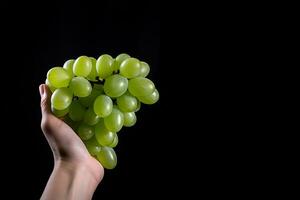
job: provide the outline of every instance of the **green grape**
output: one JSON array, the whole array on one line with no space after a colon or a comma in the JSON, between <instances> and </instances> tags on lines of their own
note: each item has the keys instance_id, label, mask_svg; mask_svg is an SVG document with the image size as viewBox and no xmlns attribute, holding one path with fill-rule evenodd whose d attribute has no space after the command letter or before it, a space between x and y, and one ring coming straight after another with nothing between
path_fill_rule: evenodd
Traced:
<instances>
[{"instance_id":1,"label":"green grape","mask_svg":"<svg viewBox=\"0 0 300 200\"><path fill-rule=\"evenodd\" d=\"M113 73L113 61L114 61L112 57L111 56L107 54L102 54L97 60L96 65L96 69L100 79L104 79L109 76Z\"/></svg>"},{"instance_id":2,"label":"green grape","mask_svg":"<svg viewBox=\"0 0 300 200\"><path fill-rule=\"evenodd\" d=\"M64 68L60 67L55 67L51 69L50 69L47 74L47 78L51 85L56 88L68 87L71 79L72 78Z\"/></svg>"},{"instance_id":3,"label":"green grape","mask_svg":"<svg viewBox=\"0 0 300 200\"><path fill-rule=\"evenodd\" d=\"M74 93L74 96L82 97L86 97L90 95L92 90L92 87L89 81L86 79L82 77L73 77L70 83L70 87Z\"/></svg>"},{"instance_id":4,"label":"green grape","mask_svg":"<svg viewBox=\"0 0 300 200\"><path fill-rule=\"evenodd\" d=\"M135 96L146 96L152 94L155 89L155 87L154 83L150 80L146 78L142 77L139 77L129 80L128 86L128 89L131 94Z\"/></svg>"},{"instance_id":5,"label":"green grape","mask_svg":"<svg viewBox=\"0 0 300 200\"><path fill-rule=\"evenodd\" d=\"M117 146L118 142L118 136L116 133L113 141L109 146L108 144L108 147L112 147L113 148Z\"/></svg>"},{"instance_id":6,"label":"green grape","mask_svg":"<svg viewBox=\"0 0 300 200\"><path fill-rule=\"evenodd\" d=\"M62 117L66 115L66 113L67 115L69 111L69 107L65 108L67 109L61 110L56 110L53 106L52 104L51 107L51 112L57 117Z\"/></svg>"},{"instance_id":7,"label":"green grape","mask_svg":"<svg viewBox=\"0 0 300 200\"><path fill-rule=\"evenodd\" d=\"M73 101L70 106L69 113L69 117L74 121L79 121L83 120L83 115L84 117L83 113L85 113L85 108L77 101Z\"/></svg>"},{"instance_id":8,"label":"green grape","mask_svg":"<svg viewBox=\"0 0 300 200\"><path fill-rule=\"evenodd\" d=\"M124 125L125 127L129 127L133 126L136 122L137 120L136 116L134 112L127 112L123 113L124 115Z\"/></svg>"},{"instance_id":9,"label":"green grape","mask_svg":"<svg viewBox=\"0 0 300 200\"><path fill-rule=\"evenodd\" d=\"M97 154L97 158L100 163L101 163L104 168L108 169L112 169L116 167L117 163L117 157L115 151L110 147L102 147L100 152Z\"/></svg>"},{"instance_id":10,"label":"green grape","mask_svg":"<svg viewBox=\"0 0 300 200\"><path fill-rule=\"evenodd\" d=\"M112 143L115 137L116 133L108 130L105 126L103 120L101 120L95 127L95 135L96 139L100 145L105 146L107 146Z\"/></svg>"},{"instance_id":11,"label":"green grape","mask_svg":"<svg viewBox=\"0 0 300 200\"><path fill-rule=\"evenodd\" d=\"M78 128L78 133L79 137L83 140L88 140L94 136L95 132L94 127L92 126L90 126L86 124L82 123Z\"/></svg>"},{"instance_id":12,"label":"green grape","mask_svg":"<svg viewBox=\"0 0 300 200\"><path fill-rule=\"evenodd\" d=\"M158 93L157 89L155 89L154 92L146 96L138 96L139 101L145 104L152 104L156 103L159 99L159 91Z\"/></svg>"},{"instance_id":13,"label":"green grape","mask_svg":"<svg viewBox=\"0 0 300 200\"><path fill-rule=\"evenodd\" d=\"M62 110L58 110L53 107L53 105L51 105L51 110L53 114L57 117L62 117L66 115L66 113L67 115L69 111L69 107L65 108L67 109Z\"/></svg>"},{"instance_id":14,"label":"green grape","mask_svg":"<svg viewBox=\"0 0 300 200\"><path fill-rule=\"evenodd\" d=\"M56 88L50 84L49 80L47 78L45 82L46 84L49 88L52 93L56 90Z\"/></svg>"},{"instance_id":15,"label":"green grape","mask_svg":"<svg viewBox=\"0 0 300 200\"><path fill-rule=\"evenodd\" d=\"M110 97L109 97L105 95L101 95L97 97L94 102L93 107L95 114L101 117L105 117L109 115L112 111L113 103Z\"/></svg>"},{"instance_id":16,"label":"green grape","mask_svg":"<svg viewBox=\"0 0 300 200\"><path fill-rule=\"evenodd\" d=\"M140 68L141 66L139 60L135 58L128 58L122 62L120 66L120 74L123 76L127 78L132 78L137 77L140 73Z\"/></svg>"},{"instance_id":17,"label":"green grape","mask_svg":"<svg viewBox=\"0 0 300 200\"><path fill-rule=\"evenodd\" d=\"M87 149L92 156L96 156L100 151L101 150L101 146L97 141L94 135L93 137L88 140L84 141L85 144Z\"/></svg>"},{"instance_id":18,"label":"green grape","mask_svg":"<svg viewBox=\"0 0 300 200\"><path fill-rule=\"evenodd\" d=\"M77 76L87 77L90 73L92 69L92 62L89 57L85 56L81 56L77 58L74 63L73 68L73 73Z\"/></svg>"},{"instance_id":19,"label":"green grape","mask_svg":"<svg viewBox=\"0 0 300 200\"><path fill-rule=\"evenodd\" d=\"M74 59L69 59L71 60L67 60L64 64L63 67L68 73L70 77L73 77L73 65L75 61Z\"/></svg>"},{"instance_id":20,"label":"green grape","mask_svg":"<svg viewBox=\"0 0 300 200\"><path fill-rule=\"evenodd\" d=\"M92 67L91 71L87 77L88 80L93 81L97 81L96 77L99 75L97 75L96 66L96 59L92 57L89 57L92 63Z\"/></svg>"},{"instance_id":21,"label":"green grape","mask_svg":"<svg viewBox=\"0 0 300 200\"><path fill-rule=\"evenodd\" d=\"M114 64L114 71L115 71L119 70L121 63L128 58L130 58L130 57L129 55L125 53L123 53L119 54L115 59Z\"/></svg>"},{"instance_id":22,"label":"green grape","mask_svg":"<svg viewBox=\"0 0 300 200\"><path fill-rule=\"evenodd\" d=\"M116 74L109 77L105 80L104 87L104 91L108 96L113 97L118 97L125 93L128 87L128 80L125 78L121 76Z\"/></svg>"},{"instance_id":23,"label":"green grape","mask_svg":"<svg viewBox=\"0 0 300 200\"><path fill-rule=\"evenodd\" d=\"M137 107L134 112L136 112L140 110L141 107L141 103L138 99L137 101Z\"/></svg>"},{"instance_id":24,"label":"green grape","mask_svg":"<svg viewBox=\"0 0 300 200\"><path fill-rule=\"evenodd\" d=\"M104 118L104 123L106 128L111 131L113 132L117 132L120 131L123 125L124 121L124 116L122 112L118 109L115 107L114 107L110 115Z\"/></svg>"},{"instance_id":25,"label":"green grape","mask_svg":"<svg viewBox=\"0 0 300 200\"><path fill-rule=\"evenodd\" d=\"M149 65L145 62L140 62L141 66L140 68L140 72L139 76L144 77L145 77L149 74L150 70L150 69Z\"/></svg>"},{"instance_id":26,"label":"green grape","mask_svg":"<svg viewBox=\"0 0 300 200\"><path fill-rule=\"evenodd\" d=\"M117 98L117 104L119 109L124 112L131 112L136 110L137 106L137 99L129 93L127 92L121 96Z\"/></svg>"},{"instance_id":27,"label":"green grape","mask_svg":"<svg viewBox=\"0 0 300 200\"><path fill-rule=\"evenodd\" d=\"M83 118L85 123L89 125L93 125L97 124L100 120L100 117L94 113L94 111L93 107L89 107L87 111L85 113Z\"/></svg>"},{"instance_id":28,"label":"green grape","mask_svg":"<svg viewBox=\"0 0 300 200\"><path fill-rule=\"evenodd\" d=\"M128 58L130 58L130 56L129 55L125 53L123 53L119 54L116 58L116 61L120 64L125 60Z\"/></svg>"},{"instance_id":29,"label":"green grape","mask_svg":"<svg viewBox=\"0 0 300 200\"><path fill-rule=\"evenodd\" d=\"M86 97L80 97L79 99L80 103L86 107L90 106L90 105L95 102L93 101L101 94L103 94L103 85L99 84L98 86L98 84L94 84L94 86L92 90L90 95Z\"/></svg>"},{"instance_id":30,"label":"green grape","mask_svg":"<svg viewBox=\"0 0 300 200\"><path fill-rule=\"evenodd\" d=\"M118 72L120 66L116 60L114 58L113 63L112 67L113 65L113 70L114 72Z\"/></svg>"},{"instance_id":31,"label":"green grape","mask_svg":"<svg viewBox=\"0 0 300 200\"><path fill-rule=\"evenodd\" d=\"M67 88L60 88L55 90L51 97L51 103L55 109L59 110L63 110L65 109L71 104L73 95L71 90Z\"/></svg>"}]
</instances>

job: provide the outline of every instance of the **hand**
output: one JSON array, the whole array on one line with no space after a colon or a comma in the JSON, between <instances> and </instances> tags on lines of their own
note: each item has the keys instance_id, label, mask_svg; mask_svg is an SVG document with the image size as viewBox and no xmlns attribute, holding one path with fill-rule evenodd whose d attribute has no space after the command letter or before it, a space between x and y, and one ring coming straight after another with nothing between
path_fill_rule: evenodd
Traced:
<instances>
[{"instance_id":1,"label":"hand","mask_svg":"<svg viewBox=\"0 0 300 200\"><path fill-rule=\"evenodd\" d=\"M54 169L45 189L41 199L91 199L94 191L104 176L104 170L101 164L94 158L90 155L82 141L72 129L60 119L51 114L50 103L51 92L45 84L41 84L39 88L41 99L41 108L42 116L41 127L46 138L52 150L54 157Z\"/></svg>"}]
</instances>

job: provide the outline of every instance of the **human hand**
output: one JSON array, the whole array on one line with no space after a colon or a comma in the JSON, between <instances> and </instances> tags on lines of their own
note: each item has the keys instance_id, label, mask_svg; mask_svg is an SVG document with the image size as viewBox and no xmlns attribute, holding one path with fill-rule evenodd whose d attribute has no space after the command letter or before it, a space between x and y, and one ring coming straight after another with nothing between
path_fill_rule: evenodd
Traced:
<instances>
[{"instance_id":1,"label":"human hand","mask_svg":"<svg viewBox=\"0 0 300 200\"><path fill-rule=\"evenodd\" d=\"M82 141L72 129L63 121L52 114L50 106L51 93L48 87L43 83L39 88L41 99L41 109L42 115L41 128L52 150L54 157L54 169L43 194L42 199L75 199L71 198L76 196L76 199L91 199L94 191L104 176L104 170L101 164L94 158L90 155Z\"/></svg>"}]
</instances>

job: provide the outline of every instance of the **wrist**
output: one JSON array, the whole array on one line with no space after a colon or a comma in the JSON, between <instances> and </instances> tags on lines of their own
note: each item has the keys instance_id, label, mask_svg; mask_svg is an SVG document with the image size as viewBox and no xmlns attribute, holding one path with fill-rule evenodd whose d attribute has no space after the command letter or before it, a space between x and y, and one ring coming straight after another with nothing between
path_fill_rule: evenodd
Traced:
<instances>
[{"instance_id":1,"label":"wrist","mask_svg":"<svg viewBox=\"0 0 300 200\"><path fill-rule=\"evenodd\" d=\"M85 159L80 161L81 162L68 161L60 159L56 160L53 171L45 189L41 199L45 200L52 199L60 200L77 199L87 200L88 199L92 199L93 194L101 180L103 175L103 167L94 159L91 156L89 159Z\"/></svg>"},{"instance_id":2,"label":"wrist","mask_svg":"<svg viewBox=\"0 0 300 200\"><path fill-rule=\"evenodd\" d=\"M99 184L102 179L103 178L99 176L102 167L100 164L96 165L95 164L91 164L89 160L85 162L84 161L78 162L61 160L57 160L56 162L55 160L54 171L59 170L63 171L68 175L74 178L74 179L79 178L83 178L88 181L91 185L95 185L96 188L98 184Z\"/></svg>"},{"instance_id":3,"label":"wrist","mask_svg":"<svg viewBox=\"0 0 300 200\"><path fill-rule=\"evenodd\" d=\"M58 197L55 199L92 199L93 194L95 191L102 178L98 176L96 172L97 168L96 166L90 166L88 162L75 162L60 160L56 160L53 171L50 179L48 183L49 187L45 193L44 197L54 195ZM47 198L41 198L44 199L49 199Z\"/></svg>"}]
</instances>

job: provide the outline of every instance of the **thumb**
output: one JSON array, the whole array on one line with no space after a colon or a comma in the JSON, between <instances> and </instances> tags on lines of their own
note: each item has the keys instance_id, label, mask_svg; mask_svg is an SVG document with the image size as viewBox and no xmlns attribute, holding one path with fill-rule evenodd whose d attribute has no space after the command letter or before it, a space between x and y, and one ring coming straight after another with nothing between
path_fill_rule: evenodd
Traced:
<instances>
[{"instance_id":1,"label":"thumb","mask_svg":"<svg viewBox=\"0 0 300 200\"><path fill-rule=\"evenodd\" d=\"M39 87L40 97L41 95L41 101L40 103L42 115L44 117L45 115L50 113L50 91L46 84L41 84Z\"/></svg>"}]
</instances>

